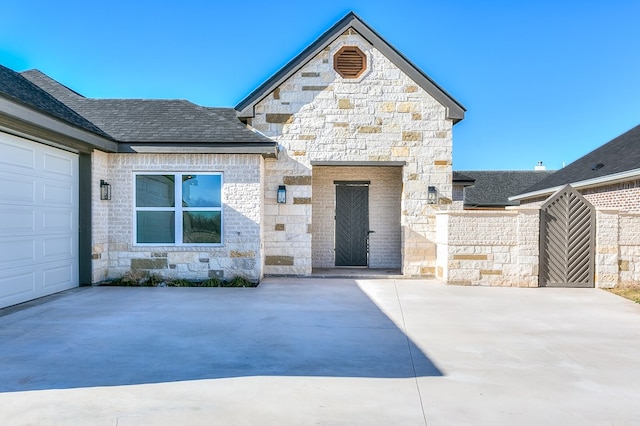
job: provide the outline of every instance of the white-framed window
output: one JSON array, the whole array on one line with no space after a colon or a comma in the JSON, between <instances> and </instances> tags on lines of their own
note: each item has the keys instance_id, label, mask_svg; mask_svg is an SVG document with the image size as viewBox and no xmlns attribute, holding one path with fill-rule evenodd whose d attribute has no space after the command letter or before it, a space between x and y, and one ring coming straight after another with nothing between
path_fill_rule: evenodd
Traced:
<instances>
[{"instance_id":1,"label":"white-framed window","mask_svg":"<svg viewBox=\"0 0 640 426\"><path fill-rule=\"evenodd\" d=\"M222 193L223 177L221 173L185 172L157 173L139 172L134 174L134 245L222 245L223 226L222 207Z\"/></svg>"}]
</instances>

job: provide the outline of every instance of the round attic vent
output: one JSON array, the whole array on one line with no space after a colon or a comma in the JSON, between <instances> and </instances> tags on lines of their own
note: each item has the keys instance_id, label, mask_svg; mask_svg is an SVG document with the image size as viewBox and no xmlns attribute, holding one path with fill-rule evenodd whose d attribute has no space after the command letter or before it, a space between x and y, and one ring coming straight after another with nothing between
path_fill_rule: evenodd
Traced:
<instances>
[{"instance_id":1,"label":"round attic vent","mask_svg":"<svg viewBox=\"0 0 640 426\"><path fill-rule=\"evenodd\" d=\"M358 47L352 46L343 46L334 56L334 69L344 78L358 78L366 69L366 56Z\"/></svg>"}]
</instances>

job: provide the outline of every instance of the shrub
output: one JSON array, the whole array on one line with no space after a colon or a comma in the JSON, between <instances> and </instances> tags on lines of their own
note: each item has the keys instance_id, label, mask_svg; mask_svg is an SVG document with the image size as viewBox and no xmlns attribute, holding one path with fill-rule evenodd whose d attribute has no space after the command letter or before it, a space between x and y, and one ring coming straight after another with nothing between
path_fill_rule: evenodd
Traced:
<instances>
[{"instance_id":1,"label":"shrub","mask_svg":"<svg viewBox=\"0 0 640 426\"><path fill-rule=\"evenodd\" d=\"M250 281L244 277L237 275L236 274L229 282L228 280L227 286L230 287L255 287L255 285Z\"/></svg>"},{"instance_id":2,"label":"shrub","mask_svg":"<svg viewBox=\"0 0 640 426\"><path fill-rule=\"evenodd\" d=\"M191 287L197 284L193 282L186 279L182 279L178 278L168 281L167 282L167 286L178 287Z\"/></svg>"},{"instance_id":3,"label":"shrub","mask_svg":"<svg viewBox=\"0 0 640 426\"><path fill-rule=\"evenodd\" d=\"M215 277L212 277L200 283L201 288L202 287L220 287L224 286L224 282L220 279Z\"/></svg>"},{"instance_id":4,"label":"shrub","mask_svg":"<svg viewBox=\"0 0 640 426\"><path fill-rule=\"evenodd\" d=\"M115 286L140 287L155 287L159 286L180 287L257 287L259 283L250 280L242 276L238 275L229 280L223 280L216 277L212 277L202 281L193 281L181 278L169 279L164 279L157 275L149 274L143 271L127 271L121 278L102 283L102 285Z\"/></svg>"}]
</instances>

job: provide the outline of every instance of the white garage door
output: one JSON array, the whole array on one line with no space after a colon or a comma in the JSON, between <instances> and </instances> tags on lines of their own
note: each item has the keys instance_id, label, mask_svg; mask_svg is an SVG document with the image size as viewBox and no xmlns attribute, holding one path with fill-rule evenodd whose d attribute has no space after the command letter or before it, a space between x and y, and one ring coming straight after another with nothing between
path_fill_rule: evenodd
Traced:
<instances>
[{"instance_id":1,"label":"white garage door","mask_svg":"<svg viewBox=\"0 0 640 426\"><path fill-rule=\"evenodd\" d=\"M0 308L12 305L78 286L78 156L79 155L0 132Z\"/></svg>"}]
</instances>

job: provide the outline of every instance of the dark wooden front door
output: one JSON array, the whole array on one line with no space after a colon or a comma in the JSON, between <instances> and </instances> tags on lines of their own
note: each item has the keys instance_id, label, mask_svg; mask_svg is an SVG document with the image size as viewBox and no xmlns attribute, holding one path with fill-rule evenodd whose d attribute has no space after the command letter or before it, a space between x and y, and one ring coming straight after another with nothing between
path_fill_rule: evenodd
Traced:
<instances>
[{"instance_id":1,"label":"dark wooden front door","mask_svg":"<svg viewBox=\"0 0 640 426\"><path fill-rule=\"evenodd\" d=\"M369 232L368 183L355 183L336 183L336 192L335 261L335 266L368 266L368 238Z\"/></svg>"}]
</instances>

